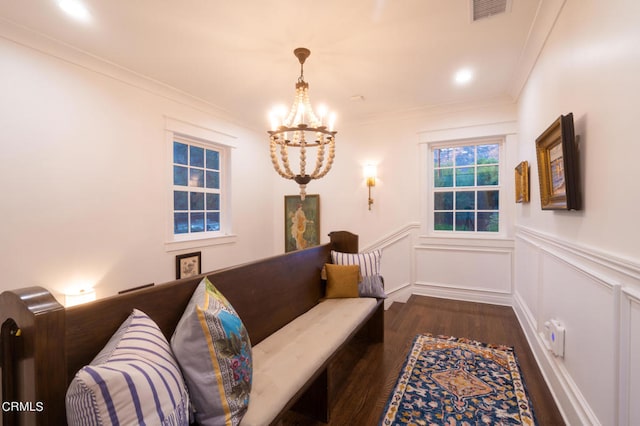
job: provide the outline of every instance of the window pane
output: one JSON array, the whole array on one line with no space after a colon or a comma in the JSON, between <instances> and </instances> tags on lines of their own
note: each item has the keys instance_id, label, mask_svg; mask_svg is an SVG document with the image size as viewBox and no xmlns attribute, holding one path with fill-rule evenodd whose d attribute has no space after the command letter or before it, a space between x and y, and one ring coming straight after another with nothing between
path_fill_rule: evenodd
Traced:
<instances>
[{"instance_id":1,"label":"window pane","mask_svg":"<svg viewBox=\"0 0 640 426\"><path fill-rule=\"evenodd\" d=\"M430 190L432 198L433 229L438 231L465 232L499 232L500 202L500 176L501 171L500 156L501 143L495 141L480 143L470 141L465 145L455 142L450 146L432 147L433 161L432 165L433 175L433 185Z\"/></svg>"},{"instance_id":2,"label":"window pane","mask_svg":"<svg viewBox=\"0 0 640 426\"><path fill-rule=\"evenodd\" d=\"M206 193L206 210L220 210L220 196L221 195L217 194L208 193L207 195Z\"/></svg>"},{"instance_id":3,"label":"window pane","mask_svg":"<svg viewBox=\"0 0 640 426\"><path fill-rule=\"evenodd\" d=\"M193 210L204 210L204 193L195 192L191 192L190 195L190 209Z\"/></svg>"},{"instance_id":4,"label":"window pane","mask_svg":"<svg viewBox=\"0 0 640 426\"><path fill-rule=\"evenodd\" d=\"M438 169L434 170L434 187L453 187L453 169L449 168L450 169Z\"/></svg>"},{"instance_id":5,"label":"window pane","mask_svg":"<svg viewBox=\"0 0 640 426\"><path fill-rule=\"evenodd\" d=\"M455 148L455 162L456 166L475 165L475 146L464 146Z\"/></svg>"},{"instance_id":6,"label":"window pane","mask_svg":"<svg viewBox=\"0 0 640 426\"><path fill-rule=\"evenodd\" d=\"M499 180L499 170L497 165L493 166L478 166L478 181L477 185L481 186L482 185L497 185Z\"/></svg>"},{"instance_id":7,"label":"window pane","mask_svg":"<svg viewBox=\"0 0 640 426\"><path fill-rule=\"evenodd\" d=\"M206 186L207 188L218 189L220 188L220 176L219 178L220 173L216 171L211 171L207 170L206 173Z\"/></svg>"},{"instance_id":8,"label":"window pane","mask_svg":"<svg viewBox=\"0 0 640 426\"><path fill-rule=\"evenodd\" d=\"M499 212L478 212L478 231L487 232L499 232Z\"/></svg>"},{"instance_id":9,"label":"window pane","mask_svg":"<svg viewBox=\"0 0 640 426\"><path fill-rule=\"evenodd\" d=\"M453 148L444 148L442 149L434 149L434 168L443 167L449 167L453 166Z\"/></svg>"},{"instance_id":10,"label":"window pane","mask_svg":"<svg viewBox=\"0 0 640 426\"><path fill-rule=\"evenodd\" d=\"M220 229L220 213L218 212L210 212L206 214L206 230L209 231L219 231Z\"/></svg>"},{"instance_id":11,"label":"window pane","mask_svg":"<svg viewBox=\"0 0 640 426\"><path fill-rule=\"evenodd\" d=\"M495 190L493 191L478 191L477 196L478 210L499 210L499 191Z\"/></svg>"},{"instance_id":12,"label":"window pane","mask_svg":"<svg viewBox=\"0 0 640 426\"><path fill-rule=\"evenodd\" d=\"M453 192L435 192L434 195L434 210L453 210Z\"/></svg>"},{"instance_id":13,"label":"window pane","mask_svg":"<svg viewBox=\"0 0 640 426\"><path fill-rule=\"evenodd\" d=\"M174 191L174 210L188 210L188 193L185 191Z\"/></svg>"},{"instance_id":14,"label":"window pane","mask_svg":"<svg viewBox=\"0 0 640 426\"><path fill-rule=\"evenodd\" d=\"M174 159L173 160L174 163L179 164L187 165L187 155L188 145L184 144L174 141L173 152Z\"/></svg>"},{"instance_id":15,"label":"window pane","mask_svg":"<svg viewBox=\"0 0 640 426\"><path fill-rule=\"evenodd\" d=\"M461 192L456 192L456 201L455 206L456 210L471 210L475 209L475 191L465 191Z\"/></svg>"},{"instance_id":16,"label":"window pane","mask_svg":"<svg viewBox=\"0 0 640 426\"><path fill-rule=\"evenodd\" d=\"M191 221L190 230L192 233L197 232L203 232L204 230L204 213L191 213L190 218L191 216Z\"/></svg>"},{"instance_id":17,"label":"window pane","mask_svg":"<svg viewBox=\"0 0 640 426\"><path fill-rule=\"evenodd\" d=\"M194 146L190 146L190 165L194 167L204 167L204 149L199 147Z\"/></svg>"},{"instance_id":18,"label":"window pane","mask_svg":"<svg viewBox=\"0 0 640 426\"><path fill-rule=\"evenodd\" d=\"M475 229L474 216L476 215L472 212L456 212L455 217L456 217L455 230L458 231L474 231Z\"/></svg>"},{"instance_id":19,"label":"window pane","mask_svg":"<svg viewBox=\"0 0 640 426\"><path fill-rule=\"evenodd\" d=\"M499 161L499 144L491 144L489 145L479 145L477 148L477 153L478 157L477 164L497 164Z\"/></svg>"},{"instance_id":20,"label":"window pane","mask_svg":"<svg viewBox=\"0 0 640 426\"><path fill-rule=\"evenodd\" d=\"M196 187L204 187L204 172L203 170L195 169L190 169L189 172L190 170L189 186Z\"/></svg>"},{"instance_id":21,"label":"window pane","mask_svg":"<svg viewBox=\"0 0 640 426\"><path fill-rule=\"evenodd\" d=\"M475 167L465 167L463 168L456 168L456 186L460 187L461 186L475 186Z\"/></svg>"},{"instance_id":22,"label":"window pane","mask_svg":"<svg viewBox=\"0 0 640 426\"><path fill-rule=\"evenodd\" d=\"M449 231L453 230L453 213L449 212L435 212L434 215L434 230L445 230Z\"/></svg>"},{"instance_id":23,"label":"window pane","mask_svg":"<svg viewBox=\"0 0 640 426\"><path fill-rule=\"evenodd\" d=\"M173 169L173 179L174 185L187 186L188 180L188 167L174 166Z\"/></svg>"},{"instance_id":24,"label":"window pane","mask_svg":"<svg viewBox=\"0 0 640 426\"><path fill-rule=\"evenodd\" d=\"M179 234L188 233L189 228L188 225L188 213L174 213L174 234Z\"/></svg>"},{"instance_id":25,"label":"window pane","mask_svg":"<svg viewBox=\"0 0 640 426\"><path fill-rule=\"evenodd\" d=\"M219 152L210 150L206 150L206 168L209 169L219 170L220 169L219 164Z\"/></svg>"}]
</instances>

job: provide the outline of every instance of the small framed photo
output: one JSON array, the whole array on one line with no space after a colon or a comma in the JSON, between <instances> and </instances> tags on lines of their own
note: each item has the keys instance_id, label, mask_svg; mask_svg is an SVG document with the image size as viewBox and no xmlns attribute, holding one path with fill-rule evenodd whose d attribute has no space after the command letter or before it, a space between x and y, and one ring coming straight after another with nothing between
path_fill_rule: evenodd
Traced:
<instances>
[{"instance_id":1,"label":"small framed photo","mask_svg":"<svg viewBox=\"0 0 640 426\"><path fill-rule=\"evenodd\" d=\"M180 279L195 276L201 274L201 252L195 252L191 253L183 254L176 256L176 279Z\"/></svg>"},{"instance_id":2,"label":"small framed photo","mask_svg":"<svg viewBox=\"0 0 640 426\"><path fill-rule=\"evenodd\" d=\"M289 252L319 245L320 243L320 214L319 195L307 195L303 201L300 196L285 196L284 217L285 227L285 252Z\"/></svg>"},{"instance_id":3,"label":"small framed photo","mask_svg":"<svg viewBox=\"0 0 640 426\"><path fill-rule=\"evenodd\" d=\"M516 203L527 203L530 201L529 194L529 166L528 161L522 161L515 169L515 199Z\"/></svg>"},{"instance_id":4,"label":"small framed photo","mask_svg":"<svg viewBox=\"0 0 640 426\"><path fill-rule=\"evenodd\" d=\"M573 123L573 114L569 114L561 116L550 125L536 140L536 149L540 189L541 204L542 210L581 210L581 200L579 184L579 159Z\"/></svg>"}]
</instances>

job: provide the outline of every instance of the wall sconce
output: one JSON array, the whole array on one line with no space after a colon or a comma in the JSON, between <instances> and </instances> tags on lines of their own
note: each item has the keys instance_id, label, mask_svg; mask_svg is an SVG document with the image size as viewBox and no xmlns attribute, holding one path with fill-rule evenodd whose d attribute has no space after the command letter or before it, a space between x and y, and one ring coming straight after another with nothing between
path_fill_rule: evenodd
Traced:
<instances>
[{"instance_id":1,"label":"wall sconce","mask_svg":"<svg viewBox=\"0 0 640 426\"><path fill-rule=\"evenodd\" d=\"M65 293L65 307L69 307L81 304L90 302L96 300L96 291L92 288L85 289L81 289L77 290L69 291Z\"/></svg>"},{"instance_id":2,"label":"wall sconce","mask_svg":"<svg viewBox=\"0 0 640 426\"><path fill-rule=\"evenodd\" d=\"M371 206L374 201L371 196L371 189L376 183L376 166L369 164L364 167L364 175L366 179L366 183L368 188L368 209L371 210Z\"/></svg>"}]
</instances>

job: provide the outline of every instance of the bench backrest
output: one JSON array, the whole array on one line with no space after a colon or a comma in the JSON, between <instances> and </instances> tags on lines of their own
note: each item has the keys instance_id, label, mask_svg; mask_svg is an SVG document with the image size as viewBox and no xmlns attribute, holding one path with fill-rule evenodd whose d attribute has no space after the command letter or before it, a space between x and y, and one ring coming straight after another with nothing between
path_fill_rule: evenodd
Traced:
<instances>
[{"instance_id":1,"label":"bench backrest","mask_svg":"<svg viewBox=\"0 0 640 426\"><path fill-rule=\"evenodd\" d=\"M207 276L232 304L247 328L252 344L256 344L301 314L315 306L324 293L320 272L324 263L330 262L330 251L358 252L358 239L356 235L343 231L330 233L331 243L295 252L285 254L189 278L130 292L65 309L44 289L35 287L6 292L0 295L1 321L12 317L23 331L13 350L3 332L3 347L7 345L7 352L15 352L11 358L16 361L12 367L3 362L3 391L6 385L13 397L26 401L43 401L47 407L46 416L35 413L23 413L18 416L36 418L35 424L55 424L64 418L64 396L68 385L77 371L92 360L134 308L142 310L156 322L169 340L194 290L203 277Z\"/></svg>"}]
</instances>

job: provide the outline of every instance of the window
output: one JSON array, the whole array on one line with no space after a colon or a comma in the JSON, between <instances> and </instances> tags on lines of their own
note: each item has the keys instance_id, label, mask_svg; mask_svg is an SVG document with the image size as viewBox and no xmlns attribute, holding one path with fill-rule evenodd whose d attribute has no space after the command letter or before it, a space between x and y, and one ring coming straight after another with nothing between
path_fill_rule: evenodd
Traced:
<instances>
[{"instance_id":1,"label":"window","mask_svg":"<svg viewBox=\"0 0 640 426\"><path fill-rule=\"evenodd\" d=\"M430 211L431 215L432 231L439 233L500 233L500 162L502 142L498 140L486 140L477 142L453 143L431 145L429 150L431 159L429 170L432 177Z\"/></svg>"},{"instance_id":2,"label":"window","mask_svg":"<svg viewBox=\"0 0 640 426\"><path fill-rule=\"evenodd\" d=\"M173 231L174 237L183 236L201 237L214 236L221 233L225 219L223 206L225 194L223 189L224 169L224 148L184 138L174 138L172 147L173 211Z\"/></svg>"}]
</instances>

